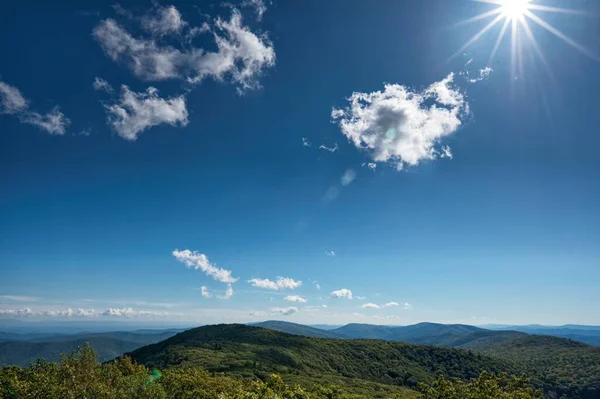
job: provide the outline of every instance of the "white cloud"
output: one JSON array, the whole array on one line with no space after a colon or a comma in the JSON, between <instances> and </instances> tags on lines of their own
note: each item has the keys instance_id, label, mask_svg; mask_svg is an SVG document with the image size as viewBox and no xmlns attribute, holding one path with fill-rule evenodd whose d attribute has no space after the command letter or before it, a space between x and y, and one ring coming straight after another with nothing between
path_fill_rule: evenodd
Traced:
<instances>
[{"instance_id":1,"label":"white cloud","mask_svg":"<svg viewBox=\"0 0 600 399\"><path fill-rule=\"evenodd\" d=\"M250 315L256 317L261 317L266 315L266 313L265 312L257 311L252 311L251 310Z\"/></svg>"},{"instance_id":2,"label":"white cloud","mask_svg":"<svg viewBox=\"0 0 600 399\"><path fill-rule=\"evenodd\" d=\"M348 289L344 288L342 288L342 289L331 292L331 297L334 298L341 298L352 299L353 297L352 291Z\"/></svg>"},{"instance_id":3,"label":"white cloud","mask_svg":"<svg viewBox=\"0 0 600 399\"><path fill-rule=\"evenodd\" d=\"M440 158L446 158L453 159L453 155L449 146L445 145L446 146L442 146L441 148L442 154L441 152Z\"/></svg>"},{"instance_id":4,"label":"white cloud","mask_svg":"<svg viewBox=\"0 0 600 399\"><path fill-rule=\"evenodd\" d=\"M358 300L364 300L367 298L364 296L355 296L354 298Z\"/></svg>"},{"instance_id":5,"label":"white cloud","mask_svg":"<svg viewBox=\"0 0 600 399\"><path fill-rule=\"evenodd\" d=\"M0 316L21 317L37 316L56 317L92 317L96 314L94 309L83 309L81 308L74 310L70 308L58 310L53 309L49 310L33 310L30 308L24 308L22 309L0 309Z\"/></svg>"},{"instance_id":6,"label":"white cloud","mask_svg":"<svg viewBox=\"0 0 600 399\"><path fill-rule=\"evenodd\" d=\"M58 106L53 107L47 114L42 114L29 110L29 102L21 93L19 89L4 82L0 81L0 114L8 114L16 116L21 122L33 125L51 134L64 135L71 121L60 110Z\"/></svg>"},{"instance_id":7,"label":"white cloud","mask_svg":"<svg viewBox=\"0 0 600 399\"><path fill-rule=\"evenodd\" d=\"M320 285L317 281L313 281L312 283L318 291L319 289L320 291L321 287Z\"/></svg>"},{"instance_id":8,"label":"white cloud","mask_svg":"<svg viewBox=\"0 0 600 399\"><path fill-rule=\"evenodd\" d=\"M403 304L404 309L412 309L413 305L409 303L407 303L407 302Z\"/></svg>"},{"instance_id":9,"label":"white cloud","mask_svg":"<svg viewBox=\"0 0 600 399\"><path fill-rule=\"evenodd\" d=\"M378 305L374 303L368 303L361 305L361 308L376 309L381 309L381 306Z\"/></svg>"},{"instance_id":10,"label":"white cloud","mask_svg":"<svg viewBox=\"0 0 600 399\"><path fill-rule=\"evenodd\" d=\"M163 36L169 34L179 34L187 24L183 19L177 8L173 6L163 7L159 6L156 11L156 15L146 15L142 17L141 22L144 29L154 35L159 36Z\"/></svg>"},{"instance_id":11,"label":"white cloud","mask_svg":"<svg viewBox=\"0 0 600 399\"><path fill-rule=\"evenodd\" d=\"M136 93L130 90L126 85L122 85L119 101L105 106L108 114L108 122L121 137L130 140L136 140L139 134L146 129L160 124L164 124L186 126L188 122L188 115L184 96L171 97L166 100L158 96L158 90L150 86L145 92Z\"/></svg>"},{"instance_id":12,"label":"white cloud","mask_svg":"<svg viewBox=\"0 0 600 399\"><path fill-rule=\"evenodd\" d=\"M395 307L399 306L399 303L395 302L388 302L384 304L383 307Z\"/></svg>"},{"instance_id":13,"label":"white cloud","mask_svg":"<svg viewBox=\"0 0 600 399\"><path fill-rule=\"evenodd\" d=\"M336 255L335 251L331 250L330 251L326 251L326 255L330 257L335 257Z\"/></svg>"},{"instance_id":14,"label":"white cloud","mask_svg":"<svg viewBox=\"0 0 600 399\"><path fill-rule=\"evenodd\" d=\"M290 307L284 308L274 307L276 308L271 308L270 312L273 314L277 315L281 315L288 316L294 313L296 313L300 310L296 307Z\"/></svg>"},{"instance_id":15,"label":"white cloud","mask_svg":"<svg viewBox=\"0 0 600 399\"><path fill-rule=\"evenodd\" d=\"M230 20L217 19L208 28L212 32L217 50L213 52L200 48L188 48L181 50L170 45L163 45L155 38L135 38L113 19L106 19L94 28L93 34L107 55L113 60L126 64L138 78L150 81L170 79L184 79L193 83L198 83L205 78L210 77L220 81L227 77L243 91L260 87L258 79L265 68L272 67L275 63L275 50L266 35L257 35L243 24L240 12L233 8ZM152 25L155 30L173 29L177 25L179 30L183 25L174 22L175 7L171 6L169 13L168 23L161 22Z\"/></svg>"},{"instance_id":16,"label":"white cloud","mask_svg":"<svg viewBox=\"0 0 600 399\"><path fill-rule=\"evenodd\" d=\"M202 297L207 298L211 298L212 296L212 295L209 291L209 290L206 286L202 286L201 289L201 293Z\"/></svg>"},{"instance_id":17,"label":"white cloud","mask_svg":"<svg viewBox=\"0 0 600 399\"><path fill-rule=\"evenodd\" d=\"M310 147L311 145L311 144L308 140L307 138L303 137L302 138L302 143L304 147Z\"/></svg>"},{"instance_id":18,"label":"white cloud","mask_svg":"<svg viewBox=\"0 0 600 399\"><path fill-rule=\"evenodd\" d=\"M261 22L263 14L266 12L267 8L263 0L246 0L241 4L244 6L249 6L254 8L257 15L257 20Z\"/></svg>"},{"instance_id":19,"label":"white cloud","mask_svg":"<svg viewBox=\"0 0 600 399\"><path fill-rule=\"evenodd\" d=\"M97 91L104 91L108 93L112 93L114 90L111 84L107 81L101 78L97 77L96 76L92 84L93 88Z\"/></svg>"},{"instance_id":20,"label":"white cloud","mask_svg":"<svg viewBox=\"0 0 600 399\"><path fill-rule=\"evenodd\" d=\"M185 250L180 251L176 249L172 253L175 258L186 265L189 268L200 269L207 275L212 277L216 280L227 284L235 283L238 279L232 277L231 271L221 268L219 268L209 262L208 258L205 254L199 253L195 251Z\"/></svg>"},{"instance_id":21,"label":"white cloud","mask_svg":"<svg viewBox=\"0 0 600 399\"><path fill-rule=\"evenodd\" d=\"M490 67L485 67L487 68L481 69L479 71L479 77L469 79L470 84L471 83L476 83L485 79L488 79L490 75L494 70Z\"/></svg>"},{"instance_id":22,"label":"white cloud","mask_svg":"<svg viewBox=\"0 0 600 399\"><path fill-rule=\"evenodd\" d=\"M102 316L116 317L135 318L139 317L156 316L166 316L170 314L167 312L163 312L143 310L136 309L130 308L110 308L101 313Z\"/></svg>"},{"instance_id":23,"label":"white cloud","mask_svg":"<svg viewBox=\"0 0 600 399\"><path fill-rule=\"evenodd\" d=\"M233 289L231 284L228 284L227 289L226 289L224 294L217 297L220 299L230 299L233 295Z\"/></svg>"},{"instance_id":24,"label":"white cloud","mask_svg":"<svg viewBox=\"0 0 600 399\"><path fill-rule=\"evenodd\" d=\"M377 165L376 163L367 163L368 168L370 168L372 170L376 169Z\"/></svg>"},{"instance_id":25,"label":"white cloud","mask_svg":"<svg viewBox=\"0 0 600 399\"><path fill-rule=\"evenodd\" d=\"M338 149L338 145L336 142L334 147L328 147L324 145L320 145L319 148L320 150L324 150L332 153L336 152Z\"/></svg>"},{"instance_id":26,"label":"white cloud","mask_svg":"<svg viewBox=\"0 0 600 399\"><path fill-rule=\"evenodd\" d=\"M291 278L287 277L278 277L276 281L272 281L268 279L264 279L254 278L247 282L256 287L274 290L293 289L297 288L302 285L302 281L296 281Z\"/></svg>"},{"instance_id":27,"label":"white cloud","mask_svg":"<svg viewBox=\"0 0 600 399\"><path fill-rule=\"evenodd\" d=\"M306 303L307 301L306 299L298 295L289 295L285 297L284 300L292 302Z\"/></svg>"},{"instance_id":28,"label":"white cloud","mask_svg":"<svg viewBox=\"0 0 600 399\"><path fill-rule=\"evenodd\" d=\"M386 84L384 90L370 93L354 92L349 99L350 105L344 109L333 109L331 115L333 120L338 123L342 132L357 148L367 151L374 162L393 162L400 171L405 165L414 166L425 160L433 160L439 156L438 146L441 140L457 131L468 112L468 105L462 93L454 85L454 74L450 74L444 79L431 85L422 91L414 91L405 86L394 84Z\"/></svg>"},{"instance_id":29,"label":"white cloud","mask_svg":"<svg viewBox=\"0 0 600 399\"><path fill-rule=\"evenodd\" d=\"M8 114L14 114L22 112L27 110L28 106L28 101L24 98L19 89L4 82L0 81L0 106L1 104L0 112Z\"/></svg>"}]
</instances>

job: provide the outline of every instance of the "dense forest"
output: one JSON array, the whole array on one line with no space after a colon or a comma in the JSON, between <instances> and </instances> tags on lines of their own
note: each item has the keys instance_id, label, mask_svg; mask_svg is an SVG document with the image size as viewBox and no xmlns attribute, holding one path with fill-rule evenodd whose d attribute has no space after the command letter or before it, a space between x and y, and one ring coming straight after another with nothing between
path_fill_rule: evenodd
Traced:
<instances>
[{"instance_id":1,"label":"dense forest","mask_svg":"<svg viewBox=\"0 0 600 399\"><path fill-rule=\"evenodd\" d=\"M59 364L40 361L26 368L11 366L0 368L0 397L4 399L38 398L77 399L81 398L110 399L130 398L139 399L214 399L346 399L388 398L395 399L411 398L436 399L444 398L449 399L503 399L508 398L531 399L542 399L541 391L533 389L525 379L502 374L496 375L484 373L468 381L455 379L449 380L442 376L430 384L419 384L418 392L399 388L394 391L380 391L375 388L359 393L334 385L311 384L307 386L288 384L277 374L270 374L261 379L253 378L236 378L208 372L199 368L175 368L161 371L133 363L129 357L123 357L111 362L102 364L97 361L96 353L86 344L73 353L64 356Z\"/></svg>"}]
</instances>

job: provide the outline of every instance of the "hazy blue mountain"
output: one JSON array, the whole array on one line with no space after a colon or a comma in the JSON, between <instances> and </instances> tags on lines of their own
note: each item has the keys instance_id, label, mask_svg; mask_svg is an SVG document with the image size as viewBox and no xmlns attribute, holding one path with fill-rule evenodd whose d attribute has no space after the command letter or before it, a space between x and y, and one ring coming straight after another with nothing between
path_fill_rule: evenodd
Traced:
<instances>
[{"instance_id":1,"label":"hazy blue mountain","mask_svg":"<svg viewBox=\"0 0 600 399\"><path fill-rule=\"evenodd\" d=\"M300 324L281 321L272 320L253 324L254 326L261 327L276 331L284 332L290 334L321 338L349 338L338 333L333 332L312 327Z\"/></svg>"},{"instance_id":2,"label":"hazy blue mountain","mask_svg":"<svg viewBox=\"0 0 600 399\"><path fill-rule=\"evenodd\" d=\"M401 327L395 327L389 326L365 324L356 323L353 323L334 329L328 331L338 334L351 338L380 339L386 339L391 334L393 330Z\"/></svg>"}]
</instances>

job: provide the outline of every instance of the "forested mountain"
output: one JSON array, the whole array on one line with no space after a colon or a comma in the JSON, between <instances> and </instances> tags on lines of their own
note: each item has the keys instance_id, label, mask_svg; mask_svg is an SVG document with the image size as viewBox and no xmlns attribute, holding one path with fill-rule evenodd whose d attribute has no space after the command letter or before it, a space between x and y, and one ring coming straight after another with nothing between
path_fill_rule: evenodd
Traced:
<instances>
[{"instance_id":1,"label":"forested mountain","mask_svg":"<svg viewBox=\"0 0 600 399\"><path fill-rule=\"evenodd\" d=\"M484 370L496 372L526 373L537 386L545 389L549 393L575 398L597 398L600 386L600 349L575 341L547 336L529 335L518 332L494 331L475 331L454 342L459 349L454 349L379 340L349 339L322 339L289 334L243 325L214 325L189 330L161 342L141 348L131 353L133 359L149 367L167 368L174 367L201 367L211 371L246 377L260 377L275 371L290 381L332 381L345 384L368 381L391 385L415 387L418 382L430 382L441 373L447 378L470 379Z\"/></svg>"}]
</instances>

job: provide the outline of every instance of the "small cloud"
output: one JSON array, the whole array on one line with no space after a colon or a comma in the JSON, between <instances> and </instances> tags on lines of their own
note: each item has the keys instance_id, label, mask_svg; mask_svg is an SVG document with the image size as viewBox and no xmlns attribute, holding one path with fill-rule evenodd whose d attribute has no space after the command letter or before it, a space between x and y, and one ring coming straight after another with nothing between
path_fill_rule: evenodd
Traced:
<instances>
[{"instance_id":1,"label":"small cloud","mask_svg":"<svg viewBox=\"0 0 600 399\"><path fill-rule=\"evenodd\" d=\"M263 0L245 0L242 2L242 6L247 6L252 7L254 8L257 15L257 20L261 22L263 14L267 11L267 7L264 2Z\"/></svg>"},{"instance_id":2,"label":"small cloud","mask_svg":"<svg viewBox=\"0 0 600 399\"><path fill-rule=\"evenodd\" d=\"M318 291L319 289L320 291L321 287L320 285L317 281L313 281L312 283Z\"/></svg>"},{"instance_id":3,"label":"small cloud","mask_svg":"<svg viewBox=\"0 0 600 399\"><path fill-rule=\"evenodd\" d=\"M377 164L372 162L367 163L365 162L361 164L361 166L365 166L372 170L375 170L377 166Z\"/></svg>"},{"instance_id":4,"label":"small cloud","mask_svg":"<svg viewBox=\"0 0 600 399\"><path fill-rule=\"evenodd\" d=\"M358 300L364 300L367 298L364 296L355 296L354 298Z\"/></svg>"},{"instance_id":5,"label":"small cloud","mask_svg":"<svg viewBox=\"0 0 600 399\"><path fill-rule=\"evenodd\" d=\"M18 118L20 122L33 125L51 134L64 135L71 122L60 110L58 106L53 107L50 111L44 114L29 110L29 102L21 93L19 89L4 82L0 81L0 114L12 115Z\"/></svg>"},{"instance_id":6,"label":"small cloud","mask_svg":"<svg viewBox=\"0 0 600 399\"><path fill-rule=\"evenodd\" d=\"M78 135L82 136L86 136L86 137L91 135L92 129L89 127L80 131Z\"/></svg>"},{"instance_id":7,"label":"small cloud","mask_svg":"<svg viewBox=\"0 0 600 399\"><path fill-rule=\"evenodd\" d=\"M201 289L201 293L202 297L207 298L211 298L212 296L212 294L211 294L206 286L202 286Z\"/></svg>"},{"instance_id":8,"label":"small cloud","mask_svg":"<svg viewBox=\"0 0 600 399\"><path fill-rule=\"evenodd\" d=\"M183 19L176 7L171 5L166 7L158 6L155 15L146 15L142 17L141 22L143 28L154 36L163 36L169 34L178 35L187 24Z\"/></svg>"},{"instance_id":9,"label":"small cloud","mask_svg":"<svg viewBox=\"0 0 600 399\"><path fill-rule=\"evenodd\" d=\"M479 77L469 79L470 84L471 83L476 83L483 80L488 79L490 75L494 70L490 67L486 67L486 68L479 70Z\"/></svg>"},{"instance_id":10,"label":"small cloud","mask_svg":"<svg viewBox=\"0 0 600 399\"><path fill-rule=\"evenodd\" d=\"M224 294L222 295L217 296L218 299L230 299L233 295L233 289L231 284L228 284L227 289L226 289Z\"/></svg>"},{"instance_id":11,"label":"small cloud","mask_svg":"<svg viewBox=\"0 0 600 399\"><path fill-rule=\"evenodd\" d=\"M229 284L234 283L239 279L233 278L230 270L219 268L209 262L208 257L204 254L199 253L195 251L186 250L180 251L176 249L172 253L175 258L186 265L189 268L199 269L209 276L218 281Z\"/></svg>"},{"instance_id":12,"label":"small cloud","mask_svg":"<svg viewBox=\"0 0 600 399\"><path fill-rule=\"evenodd\" d=\"M302 143L304 147L310 147L311 145L311 144L308 140L307 138L303 137L302 139Z\"/></svg>"},{"instance_id":13,"label":"small cloud","mask_svg":"<svg viewBox=\"0 0 600 399\"><path fill-rule=\"evenodd\" d=\"M326 251L326 255L330 257L335 257L336 255L335 251L331 250L330 251Z\"/></svg>"},{"instance_id":14,"label":"small cloud","mask_svg":"<svg viewBox=\"0 0 600 399\"><path fill-rule=\"evenodd\" d=\"M168 124L172 126L186 126L188 123L188 113L184 95L165 99L158 96L158 90L153 87L149 87L145 92L132 92L127 85L122 85L120 97L118 101L111 104L105 105L108 116L108 123L119 135L125 139L133 141L145 130L151 127L163 124Z\"/></svg>"},{"instance_id":15,"label":"small cloud","mask_svg":"<svg viewBox=\"0 0 600 399\"><path fill-rule=\"evenodd\" d=\"M292 302L305 303L308 301L304 298L298 295L289 295L285 297L284 300Z\"/></svg>"},{"instance_id":16,"label":"small cloud","mask_svg":"<svg viewBox=\"0 0 600 399\"><path fill-rule=\"evenodd\" d=\"M302 285L302 281L297 281L291 278L287 277L278 277L276 281L272 281L268 279L263 279L255 278L247 281L252 285L256 287L274 290L293 289L297 288Z\"/></svg>"},{"instance_id":17,"label":"small cloud","mask_svg":"<svg viewBox=\"0 0 600 399\"><path fill-rule=\"evenodd\" d=\"M368 303L361 305L361 308L370 309L381 309L381 306L378 305L374 303Z\"/></svg>"},{"instance_id":18,"label":"small cloud","mask_svg":"<svg viewBox=\"0 0 600 399\"><path fill-rule=\"evenodd\" d=\"M94 90L99 91L103 91L108 93L112 93L114 90L112 86L109 82L101 78L97 77L96 76L92 84Z\"/></svg>"},{"instance_id":19,"label":"small cloud","mask_svg":"<svg viewBox=\"0 0 600 399\"><path fill-rule=\"evenodd\" d=\"M266 315L266 313L265 312L257 311L251 311L250 314L250 316L257 317L262 317Z\"/></svg>"},{"instance_id":20,"label":"small cloud","mask_svg":"<svg viewBox=\"0 0 600 399\"><path fill-rule=\"evenodd\" d=\"M332 153L336 152L338 149L338 145L336 142L334 147L328 147L324 145L320 145L319 148L320 150L324 150Z\"/></svg>"},{"instance_id":21,"label":"small cloud","mask_svg":"<svg viewBox=\"0 0 600 399\"><path fill-rule=\"evenodd\" d=\"M387 303L382 306L385 307L395 307L399 306L399 303L395 302L387 302Z\"/></svg>"},{"instance_id":22,"label":"small cloud","mask_svg":"<svg viewBox=\"0 0 600 399\"><path fill-rule=\"evenodd\" d=\"M403 304L404 309L412 309L413 305L409 303L407 303L407 302Z\"/></svg>"},{"instance_id":23,"label":"small cloud","mask_svg":"<svg viewBox=\"0 0 600 399\"><path fill-rule=\"evenodd\" d=\"M353 297L352 291L348 289L344 288L342 288L342 289L331 292L331 294L330 294L332 298L343 298L350 299L350 301Z\"/></svg>"},{"instance_id":24,"label":"small cloud","mask_svg":"<svg viewBox=\"0 0 600 399\"><path fill-rule=\"evenodd\" d=\"M102 316L114 317L133 318L158 316L160 317L169 315L169 312L163 312L143 310L130 308L110 308L101 313Z\"/></svg>"},{"instance_id":25,"label":"small cloud","mask_svg":"<svg viewBox=\"0 0 600 399\"><path fill-rule=\"evenodd\" d=\"M300 310L296 307L292 307L282 308L276 307L270 309L271 314L278 315L288 316L298 312Z\"/></svg>"},{"instance_id":26,"label":"small cloud","mask_svg":"<svg viewBox=\"0 0 600 399\"><path fill-rule=\"evenodd\" d=\"M440 157L441 158L447 158L452 159L453 157L453 155L449 146L445 145L447 146L442 146L441 151L442 149L442 153Z\"/></svg>"}]
</instances>

